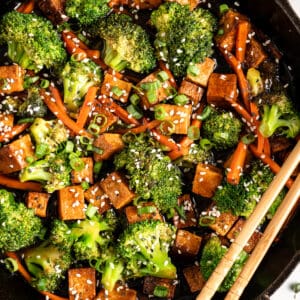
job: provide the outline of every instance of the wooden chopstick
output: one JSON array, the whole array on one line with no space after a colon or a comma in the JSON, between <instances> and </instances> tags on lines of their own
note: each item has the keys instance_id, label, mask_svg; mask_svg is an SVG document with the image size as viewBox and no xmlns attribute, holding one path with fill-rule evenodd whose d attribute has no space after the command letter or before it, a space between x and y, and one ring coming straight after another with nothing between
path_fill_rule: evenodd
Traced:
<instances>
[{"instance_id":1,"label":"wooden chopstick","mask_svg":"<svg viewBox=\"0 0 300 300\"><path fill-rule=\"evenodd\" d=\"M220 262L206 283L197 297L196 300L207 300L211 299L222 282L245 245L260 223L262 219L266 214L272 203L282 189L294 170L298 165L300 161L300 140L298 142L274 179L264 194L251 215L247 220L242 230ZM281 221L285 221L284 217Z\"/></svg>"},{"instance_id":2,"label":"wooden chopstick","mask_svg":"<svg viewBox=\"0 0 300 300\"><path fill-rule=\"evenodd\" d=\"M226 296L225 300L232 300L239 299L243 292L256 270L265 255L270 247L284 223L289 214L297 203L300 196L300 173L292 186L270 222L264 232L261 238L256 246L254 250L251 254L242 270L237 279L231 288Z\"/></svg>"}]
</instances>

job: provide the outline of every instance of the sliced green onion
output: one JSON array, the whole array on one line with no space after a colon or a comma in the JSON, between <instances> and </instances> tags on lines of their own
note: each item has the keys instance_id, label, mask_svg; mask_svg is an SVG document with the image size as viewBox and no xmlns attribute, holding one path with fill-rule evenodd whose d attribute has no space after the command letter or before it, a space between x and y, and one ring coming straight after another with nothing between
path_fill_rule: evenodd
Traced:
<instances>
[{"instance_id":1,"label":"sliced green onion","mask_svg":"<svg viewBox=\"0 0 300 300\"><path fill-rule=\"evenodd\" d=\"M89 187L89 183L87 181L83 181L82 183L81 181L81 186L83 190L87 190Z\"/></svg>"},{"instance_id":2,"label":"sliced green onion","mask_svg":"<svg viewBox=\"0 0 300 300\"><path fill-rule=\"evenodd\" d=\"M191 126L188 128L187 135L190 140L198 140L200 137L200 129L197 127L195 126Z\"/></svg>"},{"instance_id":3,"label":"sliced green onion","mask_svg":"<svg viewBox=\"0 0 300 300\"><path fill-rule=\"evenodd\" d=\"M98 124L96 125L100 126L100 128L104 127L107 123L108 121L107 116L103 114L98 114L94 116L93 123Z\"/></svg>"},{"instance_id":4,"label":"sliced green onion","mask_svg":"<svg viewBox=\"0 0 300 300\"><path fill-rule=\"evenodd\" d=\"M175 95L174 102L176 104L182 106L188 103L189 102L189 98L185 95L184 94L180 94L176 96Z\"/></svg>"},{"instance_id":5,"label":"sliced green onion","mask_svg":"<svg viewBox=\"0 0 300 300\"><path fill-rule=\"evenodd\" d=\"M168 288L164 286L158 286L160 285L156 286L155 287L153 293L154 296L159 297L161 298L169 296L168 295Z\"/></svg>"},{"instance_id":6,"label":"sliced green onion","mask_svg":"<svg viewBox=\"0 0 300 300\"><path fill-rule=\"evenodd\" d=\"M4 259L4 262L5 266L9 272L13 273L17 271L18 271L18 264L16 260L12 258L8 257Z\"/></svg>"},{"instance_id":7,"label":"sliced green onion","mask_svg":"<svg viewBox=\"0 0 300 300\"><path fill-rule=\"evenodd\" d=\"M164 71L160 71L157 75L157 78L162 82L164 82L169 79L169 78L168 74Z\"/></svg>"},{"instance_id":8,"label":"sliced green onion","mask_svg":"<svg viewBox=\"0 0 300 300\"><path fill-rule=\"evenodd\" d=\"M73 142L68 140L66 143L65 150L68 154L69 153L73 152L74 148L74 143Z\"/></svg>"},{"instance_id":9,"label":"sliced green onion","mask_svg":"<svg viewBox=\"0 0 300 300\"><path fill-rule=\"evenodd\" d=\"M93 146L93 147L92 151L95 152L95 153L100 155L103 154L104 150L103 152L103 149Z\"/></svg>"},{"instance_id":10,"label":"sliced green onion","mask_svg":"<svg viewBox=\"0 0 300 300\"><path fill-rule=\"evenodd\" d=\"M156 81L142 83L141 85L140 85L143 90L147 91L153 89L157 90L157 89L161 87L161 82L158 80L154 80Z\"/></svg>"},{"instance_id":11,"label":"sliced green onion","mask_svg":"<svg viewBox=\"0 0 300 300\"><path fill-rule=\"evenodd\" d=\"M200 71L198 67L194 64L190 64L187 69L187 74L191 76L198 76L200 73Z\"/></svg>"},{"instance_id":12,"label":"sliced green onion","mask_svg":"<svg viewBox=\"0 0 300 300\"><path fill-rule=\"evenodd\" d=\"M99 134L101 129L99 125L95 123L90 123L88 127L88 131L92 134L95 135Z\"/></svg>"},{"instance_id":13,"label":"sliced green onion","mask_svg":"<svg viewBox=\"0 0 300 300\"><path fill-rule=\"evenodd\" d=\"M244 135L241 139L244 144L248 145L254 142L255 140L255 136L251 133L247 133L249 134Z\"/></svg>"},{"instance_id":14,"label":"sliced green onion","mask_svg":"<svg viewBox=\"0 0 300 300\"><path fill-rule=\"evenodd\" d=\"M143 117L143 113L142 112L139 108L132 104L128 105L126 109L128 113L134 117L136 119L141 119Z\"/></svg>"},{"instance_id":15,"label":"sliced green onion","mask_svg":"<svg viewBox=\"0 0 300 300\"><path fill-rule=\"evenodd\" d=\"M199 144L201 149L208 151L213 148L213 145L211 141L205 138L203 138L201 139Z\"/></svg>"},{"instance_id":16,"label":"sliced green onion","mask_svg":"<svg viewBox=\"0 0 300 300\"><path fill-rule=\"evenodd\" d=\"M128 144L135 140L136 139L136 135L134 133L130 132L126 132L126 133L122 135L122 138L123 142Z\"/></svg>"},{"instance_id":17,"label":"sliced green onion","mask_svg":"<svg viewBox=\"0 0 300 300\"><path fill-rule=\"evenodd\" d=\"M160 122L159 128L163 135L170 135L174 133L175 129L175 124L172 122L167 120Z\"/></svg>"},{"instance_id":18,"label":"sliced green onion","mask_svg":"<svg viewBox=\"0 0 300 300\"><path fill-rule=\"evenodd\" d=\"M42 79L40 83L40 87L43 88L48 88L50 84L49 80L45 79Z\"/></svg>"},{"instance_id":19,"label":"sliced green onion","mask_svg":"<svg viewBox=\"0 0 300 300\"><path fill-rule=\"evenodd\" d=\"M95 174L99 174L101 170L103 163L102 161L97 161L99 162L95 162L93 169L93 171Z\"/></svg>"},{"instance_id":20,"label":"sliced green onion","mask_svg":"<svg viewBox=\"0 0 300 300\"><path fill-rule=\"evenodd\" d=\"M88 206L85 213L88 218L92 219L98 211L98 207L92 205L88 205Z\"/></svg>"},{"instance_id":21,"label":"sliced green onion","mask_svg":"<svg viewBox=\"0 0 300 300\"><path fill-rule=\"evenodd\" d=\"M210 216L204 216L200 217L199 221L199 225L204 227L209 226L215 223L216 219L216 217Z\"/></svg>"},{"instance_id":22,"label":"sliced green onion","mask_svg":"<svg viewBox=\"0 0 300 300\"><path fill-rule=\"evenodd\" d=\"M70 161L70 165L73 170L77 171L81 171L85 166L84 162L81 158L77 157L76 158L72 158Z\"/></svg>"},{"instance_id":23,"label":"sliced green onion","mask_svg":"<svg viewBox=\"0 0 300 300\"><path fill-rule=\"evenodd\" d=\"M30 164L35 160L34 157L30 156L29 156L25 158L26 162Z\"/></svg>"},{"instance_id":24,"label":"sliced green onion","mask_svg":"<svg viewBox=\"0 0 300 300\"><path fill-rule=\"evenodd\" d=\"M155 206L142 206L137 208L137 213L138 215L147 214L155 213L156 211L156 210Z\"/></svg>"},{"instance_id":25,"label":"sliced green onion","mask_svg":"<svg viewBox=\"0 0 300 300\"><path fill-rule=\"evenodd\" d=\"M124 91L118 87L117 86L113 86L111 89L111 92L118 97L121 97L124 93Z\"/></svg>"},{"instance_id":26,"label":"sliced green onion","mask_svg":"<svg viewBox=\"0 0 300 300\"><path fill-rule=\"evenodd\" d=\"M219 6L219 10L220 14L224 14L225 13L229 10L229 6L226 4L222 4Z\"/></svg>"},{"instance_id":27,"label":"sliced green onion","mask_svg":"<svg viewBox=\"0 0 300 300\"><path fill-rule=\"evenodd\" d=\"M150 104L154 104L157 100L157 95L156 90L148 90L146 93L147 98Z\"/></svg>"},{"instance_id":28,"label":"sliced green onion","mask_svg":"<svg viewBox=\"0 0 300 300\"><path fill-rule=\"evenodd\" d=\"M129 99L130 101L133 105L137 105L140 101L140 97L136 94L132 94Z\"/></svg>"},{"instance_id":29,"label":"sliced green onion","mask_svg":"<svg viewBox=\"0 0 300 300\"><path fill-rule=\"evenodd\" d=\"M82 136L81 135L79 140L82 145L86 145L91 144L91 141L88 137Z\"/></svg>"},{"instance_id":30,"label":"sliced green onion","mask_svg":"<svg viewBox=\"0 0 300 300\"><path fill-rule=\"evenodd\" d=\"M202 121L207 119L210 115L212 111L212 108L210 106L206 106L201 114L196 117L197 119Z\"/></svg>"},{"instance_id":31,"label":"sliced green onion","mask_svg":"<svg viewBox=\"0 0 300 300\"><path fill-rule=\"evenodd\" d=\"M155 106L154 111L154 115L155 119L159 120L163 120L167 117L167 113L164 108L160 105L156 105L158 106Z\"/></svg>"},{"instance_id":32,"label":"sliced green onion","mask_svg":"<svg viewBox=\"0 0 300 300\"><path fill-rule=\"evenodd\" d=\"M23 118L18 120L17 123L18 124L33 123L35 118L31 117L27 117L29 118Z\"/></svg>"},{"instance_id":33,"label":"sliced green onion","mask_svg":"<svg viewBox=\"0 0 300 300\"><path fill-rule=\"evenodd\" d=\"M36 145L35 154L37 158L41 158L45 156L45 155L49 153L49 146L47 144L43 143Z\"/></svg>"},{"instance_id":34,"label":"sliced green onion","mask_svg":"<svg viewBox=\"0 0 300 300\"><path fill-rule=\"evenodd\" d=\"M23 85L24 89L27 89L28 88L33 84L39 80L39 77L37 76L32 77L30 76L25 76Z\"/></svg>"},{"instance_id":35,"label":"sliced green onion","mask_svg":"<svg viewBox=\"0 0 300 300\"><path fill-rule=\"evenodd\" d=\"M223 35L224 33L224 29L220 28L217 33L217 35Z\"/></svg>"}]
</instances>

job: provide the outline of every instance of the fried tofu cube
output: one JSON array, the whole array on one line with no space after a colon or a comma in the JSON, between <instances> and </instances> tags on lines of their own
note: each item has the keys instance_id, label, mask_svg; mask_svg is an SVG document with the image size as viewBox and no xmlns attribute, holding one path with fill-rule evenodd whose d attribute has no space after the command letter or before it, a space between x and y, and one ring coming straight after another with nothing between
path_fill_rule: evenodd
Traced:
<instances>
[{"instance_id":1,"label":"fried tofu cube","mask_svg":"<svg viewBox=\"0 0 300 300\"><path fill-rule=\"evenodd\" d=\"M113 133L104 133L100 135L99 135L96 140L95 140L93 145L97 148L99 148L99 153L95 152L94 153L94 159L97 163L97 161L106 160L110 158L113 154L122 150L124 146L124 142L123 142L121 134Z\"/></svg>"},{"instance_id":2,"label":"fried tofu cube","mask_svg":"<svg viewBox=\"0 0 300 300\"><path fill-rule=\"evenodd\" d=\"M267 55L263 48L262 44L258 42L255 38L252 37L247 45L245 57L245 62L248 68L258 68L261 63L265 60L267 59Z\"/></svg>"},{"instance_id":3,"label":"fried tofu cube","mask_svg":"<svg viewBox=\"0 0 300 300\"><path fill-rule=\"evenodd\" d=\"M201 87L194 83L184 79L182 81L178 91L178 95L183 94L189 98L191 102L194 107L200 102L204 93L204 89Z\"/></svg>"},{"instance_id":4,"label":"fried tofu cube","mask_svg":"<svg viewBox=\"0 0 300 300\"><path fill-rule=\"evenodd\" d=\"M169 104L157 104L159 105L155 106L155 110L160 111L162 111L164 121L169 121L173 123L174 125L174 134L187 134L188 129L190 125L192 113L192 106L190 105L186 105L182 106Z\"/></svg>"},{"instance_id":5,"label":"fried tofu cube","mask_svg":"<svg viewBox=\"0 0 300 300\"><path fill-rule=\"evenodd\" d=\"M201 290L205 283L205 279L204 279L200 270L199 266L193 265L194 266L190 266L183 269L183 273L184 277L187 282L191 292L193 293Z\"/></svg>"},{"instance_id":6,"label":"fried tofu cube","mask_svg":"<svg viewBox=\"0 0 300 300\"><path fill-rule=\"evenodd\" d=\"M117 286L114 290L110 291L109 292L103 289L101 289L99 293L97 295L94 300L137 300L137 293L135 290L127 288L128 287L122 286Z\"/></svg>"},{"instance_id":7,"label":"fried tofu cube","mask_svg":"<svg viewBox=\"0 0 300 300\"><path fill-rule=\"evenodd\" d=\"M37 1L38 6L45 16L51 20L54 24L59 24L68 20L69 19L64 12L64 10L65 0L39 0L41 1Z\"/></svg>"},{"instance_id":8,"label":"fried tofu cube","mask_svg":"<svg viewBox=\"0 0 300 300\"><path fill-rule=\"evenodd\" d=\"M101 214L111 208L110 200L103 190L100 185L100 182L98 182L92 186L84 192L84 197L87 202L98 208L98 212Z\"/></svg>"},{"instance_id":9,"label":"fried tofu cube","mask_svg":"<svg viewBox=\"0 0 300 300\"><path fill-rule=\"evenodd\" d=\"M222 180L222 173L220 169L212 165L199 163L197 165L193 181L192 190L193 193L200 195L207 198L211 198L214 195L215 191L220 184Z\"/></svg>"},{"instance_id":10,"label":"fried tofu cube","mask_svg":"<svg viewBox=\"0 0 300 300\"><path fill-rule=\"evenodd\" d=\"M82 187L79 185L75 185L77 186L69 186L62 189L58 191L58 208L59 216L61 220L70 220L85 219L85 215L84 194Z\"/></svg>"},{"instance_id":11,"label":"fried tofu cube","mask_svg":"<svg viewBox=\"0 0 300 300\"><path fill-rule=\"evenodd\" d=\"M15 64L14 65L6 66L0 66L0 93L9 94L15 92L23 91L24 90L23 83L24 85L24 80L25 70L23 69L19 66Z\"/></svg>"},{"instance_id":12,"label":"fried tofu cube","mask_svg":"<svg viewBox=\"0 0 300 300\"><path fill-rule=\"evenodd\" d=\"M117 209L119 209L125 206L131 202L134 198L136 194L132 191L130 189L127 182L125 180L118 172L113 172L109 174L108 173L107 177L100 182L100 186L103 190L108 196L113 206Z\"/></svg>"},{"instance_id":13,"label":"fried tofu cube","mask_svg":"<svg viewBox=\"0 0 300 300\"><path fill-rule=\"evenodd\" d=\"M74 269L69 269L68 272L69 295L69 299L72 300L93 300L96 295L96 270L93 268L78 268Z\"/></svg>"},{"instance_id":14,"label":"fried tofu cube","mask_svg":"<svg viewBox=\"0 0 300 300\"><path fill-rule=\"evenodd\" d=\"M47 207L50 196L51 195L47 193L35 192L28 192L26 199L26 203L28 208L32 208L37 216L42 217L46 217L47 213Z\"/></svg>"},{"instance_id":15,"label":"fried tofu cube","mask_svg":"<svg viewBox=\"0 0 300 300\"><path fill-rule=\"evenodd\" d=\"M155 290L158 289L164 289L166 292L166 297L163 297L169 299L173 299L175 291L176 285L175 281L171 279L155 277L151 276L147 276L144 278L143 289L143 293L149 295L154 295L155 297Z\"/></svg>"},{"instance_id":16,"label":"fried tofu cube","mask_svg":"<svg viewBox=\"0 0 300 300\"><path fill-rule=\"evenodd\" d=\"M34 157L33 145L29 134L26 134L18 139L0 148L0 173L8 174L19 171L28 165L26 158L30 157Z\"/></svg>"},{"instance_id":17,"label":"fried tofu cube","mask_svg":"<svg viewBox=\"0 0 300 300\"><path fill-rule=\"evenodd\" d=\"M178 230L177 231L175 241L173 247L173 252L180 255L187 256L195 256L198 254L200 247L202 239L201 237L186 230L180 229Z\"/></svg>"},{"instance_id":18,"label":"fried tofu cube","mask_svg":"<svg viewBox=\"0 0 300 300\"><path fill-rule=\"evenodd\" d=\"M15 115L11 114L0 113L0 133L10 132L14 124L14 116Z\"/></svg>"},{"instance_id":19,"label":"fried tofu cube","mask_svg":"<svg viewBox=\"0 0 300 300\"><path fill-rule=\"evenodd\" d=\"M226 98L228 98L234 101L236 101L238 96L237 89L237 76L234 74L224 74L212 73L210 77L208 82L207 97L207 101L209 104L213 104L217 106L225 107L228 106L227 101L226 103Z\"/></svg>"},{"instance_id":20,"label":"fried tofu cube","mask_svg":"<svg viewBox=\"0 0 300 300\"><path fill-rule=\"evenodd\" d=\"M103 84L102 82L101 89L101 94L119 101L123 103L126 103L132 87L132 83L123 80L118 78L115 76L107 72L104 77Z\"/></svg>"},{"instance_id":21,"label":"fried tofu cube","mask_svg":"<svg viewBox=\"0 0 300 300\"><path fill-rule=\"evenodd\" d=\"M227 235L227 238L232 242L236 239L238 235L241 231L246 221L244 219L240 218L231 229ZM252 251L258 242L262 235L262 234L260 231L256 230L251 236L249 240L243 249L248 253L252 252Z\"/></svg>"},{"instance_id":22,"label":"fried tofu cube","mask_svg":"<svg viewBox=\"0 0 300 300\"><path fill-rule=\"evenodd\" d=\"M163 219L154 203L150 202L145 202L138 206L127 206L125 209L125 213L128 223L130 224L146 220L158 220L163 221Z\"/></svg>"},{"instance_id":23,"label":"fried tofu cube","mask_svg":"<svg viewBox=\"0 0 300 300\"><path fill-rule=\"evenodd\" d=\"M195 209L193 203L189 194L185 194L178 198L178 205L183 208L185 219L181 218L178 214L175 215L173 219L174 225L175 226L179 229L190 227L194 227L197 226L197 222Z\"/></svg>"},{"instance_id":24,"label":"fried tofu cube","mask_svg":"<svg viewBox=\"0 0 300 300\"><path fill-rule=\"evenodd\" d=\"M83 169L78 171L74 170L72 170L71 174L72 184L76 184L84 182L87 182L93 184L93 159L90 157L84 157L80 159L84 162L84 167Z\"/></svg>"}]
</instances>

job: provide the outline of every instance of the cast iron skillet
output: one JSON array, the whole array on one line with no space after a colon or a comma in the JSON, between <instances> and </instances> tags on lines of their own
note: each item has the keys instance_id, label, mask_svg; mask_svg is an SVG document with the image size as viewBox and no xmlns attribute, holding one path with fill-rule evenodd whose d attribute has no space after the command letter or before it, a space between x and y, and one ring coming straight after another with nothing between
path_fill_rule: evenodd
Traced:
<instances>
[{"instance_id":1,"label":"cast iron skillet","mask_svg":"<svg viewBox=\"0 0 300 300\"><path fill-rule=\"evenodd\" d=\"M295 100L300 99L300 21L293 12L286 0L244 0L239 2L240 6L236 8L250 17L254 24L271 38L283 54L283 62L281 65L283 80L289 83L289 90L291 97ZM261 299L267 299L269 294L273 292L288 275L292 268L292 264L297 262L300 258L300 228L299 224L300 210L298 212L284 232L280 235L279 240L271 249L254 276L248 287L243 294L242 299L253 299L257 297ZM11 275L0 264L0 300L33 300L43 299L45 298L33 289L21 278L17 275ZM0 13L3 13L13 1L5 1L4 5L2 1L1 6ZM176 300L190 300L195 299L195 295L191 296L179 296ZM211 7L216 7L220 4L220 0L210 0ZM228 0L221 3L227 2L229 5L234 7L236 2ZM294 104L300 109L300 100ZM288 269L284 269L288 264Z\"/></svg>"}]
</instances>

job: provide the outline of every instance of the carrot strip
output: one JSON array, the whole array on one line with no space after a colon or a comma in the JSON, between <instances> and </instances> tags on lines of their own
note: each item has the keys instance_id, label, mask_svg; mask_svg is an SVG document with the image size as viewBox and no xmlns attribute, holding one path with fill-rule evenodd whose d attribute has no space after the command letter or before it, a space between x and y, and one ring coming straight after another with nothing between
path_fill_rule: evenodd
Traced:
<instances>
[{"instance_id":1,"label":"carrot strip","mask_svg":"<svg viewBox=\"0 0 300 300\"><path fill-rule=\"evenodd\" d=\"M58 89L55 87L51 85L50 85L49 89L56 101L56 104L61 110L66 112L67 110L64 104L60 93Z\"/></svg>"},{"instance_id":2,"label":"carrot strip","mask_svg":"<svg viewBox=\"0 0 300 300\"><path fill-rule=\"evenodd\" d=\"M104 62L102 59L98 58L91 58L94 62L102 68L102 70L106 70L108 67Z\"/></svg>"},{"instance_id":3,"label":"carrot strip","mask_svg":"<svg viewBox=\"0 0 300 300\"><path fill-rule=\"evenodd\" d=\"M72 39L77 46L78 47L84 50L88 50L89 48L82 40L78 38L76 34L72 31L66 30L64 30L62 34L66 36L67 39Z\"/></svg>"},{"instance_id":4,"label":"carrot strip","mask_svg":"<svg viewBox=\"0 0 300 300\"><path fill-rule=\"evenodd\" d=\"M248 34L250 29L250 23L247 21L242 21L238 23L237 27L236 46L236 57L238 61L242 63L245 59L246 47L246 43L248 38Z\"/></svg>"},{"instance_id":5,"label":"carrot strip","mask_svg":"<svg viewBox=\"0 0 300 300\"><path fill-rule=\"evenodd\" d=\"M258 158L262 160L262 162L268 165L274 174L277 174L280 170L281 167L269 156L264 153L263 154L259 152L255 146L251 144L249 147L252 153ZM292 185L294 180L290 179L286 182L286 185L289 189Z\"/></svg>"},{"instance_id":6,"label":"carrot strip","mask_svg":"<svg viewBox=\"0 0 300 300\"><path fill-rule=\"evenodd\" d=\"M261 153L263 153L264 147L265 139L261 133L258 128L259 128L259 110L257 106L254 102L250 102L250 111L253 119L256 126L256 130L257 140L257 151Z\"/></svg>"},{"instance_id":7,"label":"carrot strip","mask_svg":"<svg viewBox=\"0 0 300 300\"><path fill-rule=\"evenodd\" d=\"M42 191L42 185L38 183L34 182L21 182L18 180L4 175L0 175L0 185L7 186L5 187L21 190L27 190L39 192Z\"/></svg>"},{"instance_id":8,"label":"carrot strip","mask_svg":"<svg viewBox=\"0 0 300 300\"><path fill-rule=\"evenodd\" d=\"M162 121L157 120L153 120L150 122L137 127L128 129L125 131L124 132L124 133L129 132L136 134L138 134L146 131L147 130L151 130L158 126L161 122Z\"/></svg>"},{"instance_id":9,"label":"carrot strip","mask_svg":"<svg viewBox=\"0 0 300 300\"><path fill-rule=\"evenodd\" d=\"M30 126L30 123L25 123L23 124L18 124L14 125L10 131L0 135L0 142L7 142L14 138L16 136L23 132L26 129Z\"/></svg>"},{"instance_id":10,"label":"carrot strip","mask_svg":"<svg viewBox=\"0 0 300 300\"><path fill-rule=\"evenodd\" d=\"M268 138L264 138L264 144L263 153L264 153L269 156L271 156L271 148L270 143Z\"/></svg>"},{"instance_id":11,"label":"carrot strip","mask_svg":"<svg viewBox=\"0 0 300 300\"><path fill-rule=\"evenodd\" d=\"M57 98L56 100L55 95L54 95L45 91L46 90L41 90L41 95L43 98L45 103L51 112L59 119L64 123L64 125L74 132L74 133L92 138L92 135L87 132L79 126L67 115L66 111L62 110L56 103Z\"/></svg>"},{"instance_id":12,"label":"carrot strip","mask_svg":"<svg viewBox=\"0 0 300 300\"><path fill-rule=\"evenodd\" d=\"M70 36L68 31L63 31L62 34L62 38L65 44L66 49L69 54L71 55L75 55L76 59L77 60L79 61L87 57L87 54L85 50L79 47L79 43L73 38Z\"/></svg>"},{"instance_id":13,"label":"carrot strip","mask_svg":"<svg viewBox=\"0 0 300 300\"><path fill-rule=\"evenodd\" d=\"M172 150L177 151L179 147L170 137L160 134L157 130L153 129L151 130L153 138L155 139L163 145L167 146L170 150Z\"/></svg>"},{"instance_id":14,"label":"carrot strip","mask_svg":"<svg viewBox=\"0 0 300 300\"><path fill-rule=\"evenodd\" d=\"M78 118L76 123L80 128L84 128L84 127L86 123L90 112L94 101L96 97L97 92L99 88L92 86L94 87L90 87L86 95L83 103L80 110Z\"/></svg>"},{"instance_id":15,"label":"carrot strip","mask_svg":"<svg viewBox=\"0 0 300 300\"><path fill-rule=\"evenodd\" d=\"M177 84L173 75L169 68L168 68L164 62L160 60L159 63L159 68L167 73L167 74L169 78L168 80L169 80L171 85L177 90Z\"/></svg>"},{"instance_id":16,"label":"carrot strip","mask_svg":"<svg viewBox=\"0 0 300 300\"><path fill-rule=\"evenodd\" d=\"M247 153L247 149L248 149L247 145L240 141L238 144L236 149L233 154L230 165L229 170L227 174L227 182L233 185L235 185L239 184L240 178L240 176L243 170L245 164Z\"/></svg>"},{"instance_id":17,"label":"carrot strip","mask_svg":"<svg viewBox=\"0 0 300 300\"><path fill-rule=\"evenodd\" d=\"M34 0L30 0L20 5L16 10L17 11L20 13L28 14L32 13L33 9L34 11L35 2Z\"/></svg>"},{"instance_id":18,"label":"carrot strip","mask_svg":"<svg viewBox=\"0 0 300 300\"><path fill-rule=\"evenodd\" d=\"M88 58L95 59L99 59L100 57L100 51L98 50L89 49L85 49L81 48L81 49L85 50L86 53Z\"/></svg>"},{"instance_id":19,"label":"carrot strip","mask_svg":"<svg viewBox=\"0 0 300 300\"><path fill-rule=\"evenodd\" d=\"M70 298L67 298L61 297L49 292L45 291L39 291L40 293L48 297L49 300L67 300Z\"/></svg>"},{"instance_id":20,"label":"carrot strip","mask_svg":"<svg viewBox=\"0 0 300 300\"><path fill-rule=\"evenodd\" d=\"M248 82L246 78L242 69L241 64L232 53L231 53L226 50L220 48L220 50L228 64L229 64L234 71L236 73L239 85L239 89L242 97L245 108L249 111L250 111L250 103Z\"/></svg>"}]
</instances>

